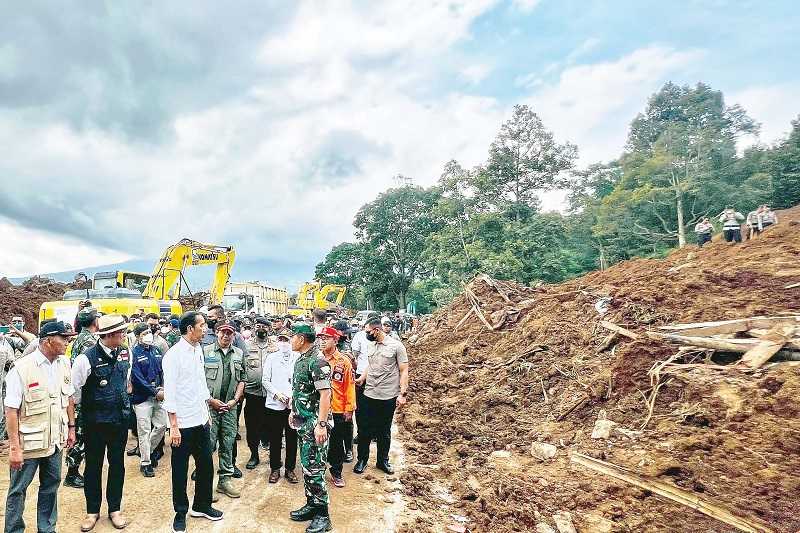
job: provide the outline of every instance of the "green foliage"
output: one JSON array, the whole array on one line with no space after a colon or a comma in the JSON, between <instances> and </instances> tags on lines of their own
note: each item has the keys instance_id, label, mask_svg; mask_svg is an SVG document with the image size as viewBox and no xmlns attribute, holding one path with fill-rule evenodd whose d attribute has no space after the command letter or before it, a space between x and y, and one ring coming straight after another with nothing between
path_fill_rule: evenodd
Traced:
<instances>
[{"instance_id":1,"label":"green foliage","mask_svg":"<svg viewBox=\"0 0 800 533\"><path fill-rule=\"evenodd\" d=\"M793 121L791 135L770 149L759 145L737 154L738 137L758 132L758 125L738 106L726 106L722 93L702 84L691 87L667 83L648 100L645 110L633 119L624 151L616 161L595 164L569 173L578 155L575 145L557 143L537 115L526 106L515 106L513 116L501 126L484 163L467 170L456 161L448 161L436 185L426 189L409 185L388 190L360 209L355 220L357 242L337 245L317 268L317 277L351 287L350 303L393 311L412 299L422 314L450 302L470 279L479 273L529 284L541 281L553 283L636 256L664 257L674 246L694 242L693 225L704 216L715 217L728 203L745 213L766 202L780 209L800 203L800 119ZM567 214L541 212L538 192L558 188L567 188Z\"/></svg>"}]
</instances>

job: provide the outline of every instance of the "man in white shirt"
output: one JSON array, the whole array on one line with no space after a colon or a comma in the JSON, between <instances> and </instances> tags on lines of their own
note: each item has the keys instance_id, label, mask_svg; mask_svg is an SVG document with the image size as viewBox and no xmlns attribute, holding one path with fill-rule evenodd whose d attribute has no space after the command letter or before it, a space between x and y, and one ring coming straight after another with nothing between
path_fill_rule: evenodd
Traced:
<instances>
[{"instance_id":1,"label":"man in white shirt","mask_svg":"<svg viewBox=\"0 0 800 533\"><path fill-rule=\"evenodd\" d=\"M368 354L374 343L368 340L366 336L366 332L362 326L361 330L355 333L351 341L351 349L355 363L355 373L357 381L366 372L369 364ZM355 415L358 432L355 441L357 444L362 434L361 428L366 427L367 422L364 416L365 411L359 407L364 404L364 383L360 384L356 381L356 410ZM372 313L367 317L366 322L379 316L377 313ZM350 457L352 460L352 452L350 452Z\"/></svg>"},{"instance_id":2,"label":"man in white shirt","mask_svg":"<svg viewBox=\"0 0 800 533\"><path fill-rule=\"evenodd\" d=\"M289 426L288 420L292 393L292 378L295 364L299 356L297 352L292 351L290 341L291 332L285 330L278 332L277 343L278 351L266 354L263 365L262 385L266 392L266 419L265 427L268 440L271 472L269 479L269 483L277 483L280 477L282 440L285 434L286 444L285 476L288 482L295 483L299 482L295 473L297 453L297 432Z\"/></svg>"},{"instance_id":3,"label":"man in white shirt","mask_svg":"<svg viewBox=\"0 0 800 533\"><path fill-rule=\"evenodd\" d=\"M208 407L220 411L227 410L227 406L219 400L211 398L205 376L203 350L200 343L206 332L206 324L203 315L194 311L189 311L180 316L179 327L182 337L167 353L162 362L165 398L163 406L168 414L170 425L170 437L173 450L171 459L173 504L176 513L173 523L173 532L186 531L186 512L195 517L204 517L210 520L221 520L224 514L211 506L212 500L213 464ZM197 473L193 505L190 511L186 491L189 455L194 458Z\"/></svg>"}]
</instances>

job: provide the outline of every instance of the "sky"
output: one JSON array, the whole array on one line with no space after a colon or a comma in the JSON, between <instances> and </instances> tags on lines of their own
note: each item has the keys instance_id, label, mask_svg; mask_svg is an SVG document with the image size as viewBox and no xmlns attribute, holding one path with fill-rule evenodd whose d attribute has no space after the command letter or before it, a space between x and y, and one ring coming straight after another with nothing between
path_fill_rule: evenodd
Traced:
<instances>
[{"instance_id":1,"label":"sky","mask_svg":"<svg viewBox=\"0 0 800 533\"><path fill-rule=\"evenodd\" d=\"M630 122L665 81L691 85L701 81L725 93L727 104L740 103L762 126L760 137L743 141L770 144L784 136L800 112L800 12L792 1L677 0L670 2L611 0L292 1L69 2L29 0L0 3L0 176L4 185L0 200L0 275L21 276L158 256L166 246L184 237L211 243L235 245L239 256L254 260L291 262L309 273L333 245L353 239L352 220L358 208L395 183L399 173L424 186L435 183L445 163L454 158L467 168L485 161L489 145L515 104L529 104L559 140L578 144L580 167L620 155ZM551 192L542 199L545 209L560 209L561 195Z\"/></svg>"}]
</instances>

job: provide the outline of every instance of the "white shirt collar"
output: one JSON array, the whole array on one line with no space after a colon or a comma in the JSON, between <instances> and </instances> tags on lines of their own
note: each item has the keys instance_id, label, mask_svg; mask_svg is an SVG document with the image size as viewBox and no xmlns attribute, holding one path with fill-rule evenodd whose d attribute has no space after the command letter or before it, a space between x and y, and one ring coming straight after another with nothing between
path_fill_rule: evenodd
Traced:
<instances>
[{"instance_id":1,"label":"white shirt collar","mask_svg":"<svg viewBox=\"0 0 800 533\"><path fill-rule=\"evenodd\" d=\"M43 366L41 365L48 364L48 365L52 364L48 358L38 349L37 349L32 352L38 366Z\"/></svg>"}]
</instances>

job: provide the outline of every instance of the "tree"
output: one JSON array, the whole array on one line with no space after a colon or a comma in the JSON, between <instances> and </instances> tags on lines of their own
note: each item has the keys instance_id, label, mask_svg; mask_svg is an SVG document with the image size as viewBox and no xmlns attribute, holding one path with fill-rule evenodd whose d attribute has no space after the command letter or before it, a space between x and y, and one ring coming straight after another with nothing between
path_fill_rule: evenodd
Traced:
<instances>
[{"instance_id":1,"label":"tree","mask_svg":"<svg viewBox=\"0 0 800 533\"><path fill-rule=\"evenodd\" d=\"M792 130L787 139L777 145L772 151L769 158L769 171L771 175L773 188L772 205L777 208L788 208L800 203L800 116L792 122Z\"/></svg>"},{"instance_id":2,"label":"tree","mask_svg":"<svg viewBox=\"0 0 800 533\"><path fill-rule=\"evenodd\" d=\"M539 117L527 105L516 105L512 117L502 125L500 131L490 147L488 164L474 175L473 183L484 200L498 208L513 212L515 220L520 221L528 214L535 212L538 207L537 191L549 190L564 185L561 173L572 168L577 157L577 148L570 143L558 144L551 132L547 130Z\"/></svg>"},{"instance_id":3,"label":"tree","mask_svg":"<svg viewBox=\"0 0 800 533\"><path fill-rule=\"evenodd\" d=\"M433 210L440 196L438 188L424 189L417 186L407 185L402 187L391 189L379 195L377 199L363 206L356 215L354 223L359 241L368 248L368 259L376 260L379 269L369 269L368 276L383 281L390 293L394 295L400 308L405 308L407 291L412 282L424 272L422 257L426 237L439 229L439 223L433 215Z\"/></svg>"}]
</instances>

